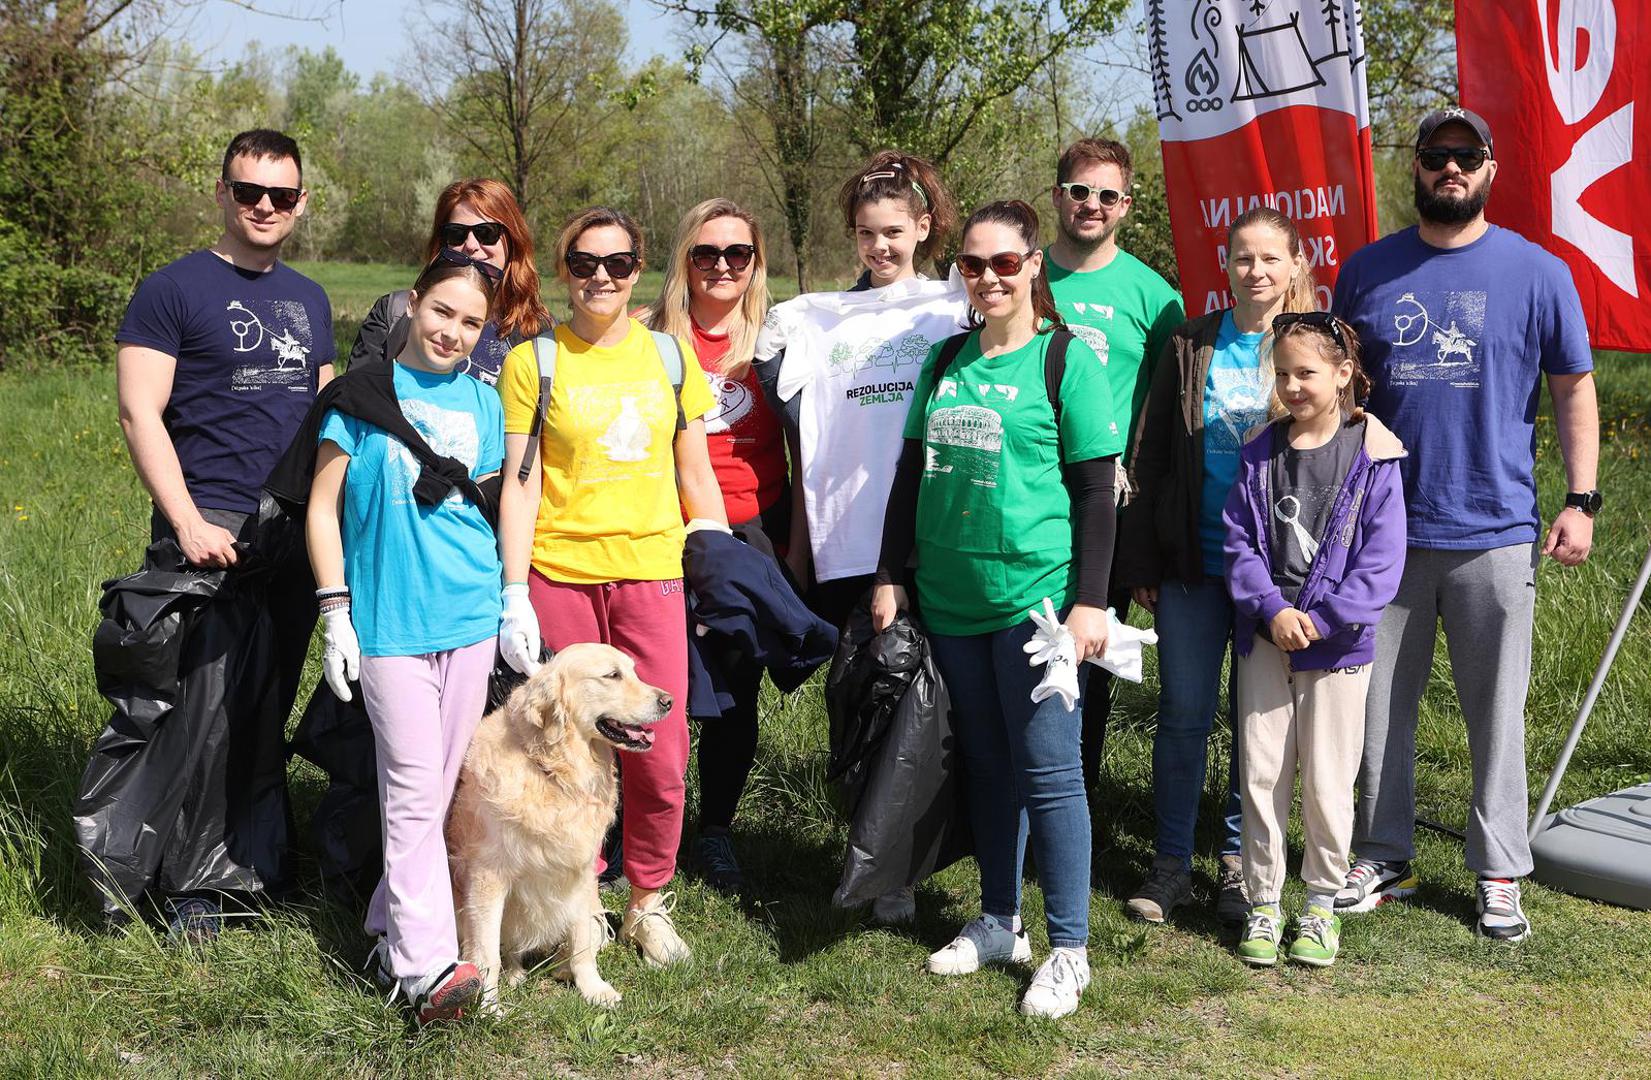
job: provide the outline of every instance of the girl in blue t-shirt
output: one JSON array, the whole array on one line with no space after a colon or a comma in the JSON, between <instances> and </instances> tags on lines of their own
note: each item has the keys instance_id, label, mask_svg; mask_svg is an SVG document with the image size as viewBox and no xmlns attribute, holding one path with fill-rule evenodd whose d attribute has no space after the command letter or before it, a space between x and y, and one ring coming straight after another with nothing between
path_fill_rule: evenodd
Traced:
<instances>
[{"instance_id":1,"label":"girl in blue t-shirt","mask_svg":"<svg viewBox=\"0 0 1651 1080\"><path fill-rule=\"evenodd\" d=\"M413 1003L420 1023L457 1016L483 988L477 967L460 959L443 826L469 741L483 714L499 624L501 566L494 533L480 506L457 487L432 506L413 495L421 466L404 444L380 427L333 409L323 419L307 519L307 539L325 633L324 673L335 694L348 702L356 673L375 735L384 837L384 874L370 905L365 927L382 938L373 954L381 975ZM498 275L496 267L444 249L419 277L409 297L410 333L389 374L401 413L437 455L459 460L477 482L499 471L503 455L503 414L494 390L458 371L486 325Z\"/></svg>"},{"instance_id":2,"label":"girl in blue t-shirt","mask_svg":"<svg viewBox=\"0 0 1651 1080\"><path fill-rule=\"evenodd\" d=\"M1189 320L1174 333L1155 370L1139 434L1134 470L1136 492L1122 519L1116 584L1132 588L1136 601L1154 615L1159 638L1159 704L1153 752L1153 784L1157 833L1153 868L1127 904L1132 915L1159 923L1190 897L1192 844L1206 769L1208 739L1218 702L1221 671L1231 643L1234 614L1224 579L1222 510L1237 473L1245 432L1267 420L1275 393L1269 329L1279 312L1315 310L1315 285L1294 223L1276 210L1260 206L1240 216L1229 229L1226 261L1233 306ZM1248 914L1240 857L1239 807L1233 758L1229 762L1229 790L1219 851L1222 866L1217 913L1224 923L1242 923Z\"/></svg>"}]
</instances>

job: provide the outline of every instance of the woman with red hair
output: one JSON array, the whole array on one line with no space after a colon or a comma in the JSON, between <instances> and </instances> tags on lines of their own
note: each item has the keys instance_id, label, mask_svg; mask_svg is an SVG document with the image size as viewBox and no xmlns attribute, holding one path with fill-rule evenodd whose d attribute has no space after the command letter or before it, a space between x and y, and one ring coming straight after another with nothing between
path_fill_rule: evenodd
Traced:
<instances>
[{"instance_id":1,"label":"woman with red hair","mask_svg":"<svg viewBox=\"0 0 1651 1080\"><path fill-rule=\"evenodd\" d=\"M517 344L549 331L554 323L542 301L531 232L510 187L489 177L457 180L439 194L424 257L427 264L444 248L456 250L470 257L491 263L504 273L495 293L492 318L460 369L490 385L495 385L506 354ZM398 291L379 297L363 321L349 359L350 364L399 354L407 331L407 291Z\"/></svg>"}]
</instances>

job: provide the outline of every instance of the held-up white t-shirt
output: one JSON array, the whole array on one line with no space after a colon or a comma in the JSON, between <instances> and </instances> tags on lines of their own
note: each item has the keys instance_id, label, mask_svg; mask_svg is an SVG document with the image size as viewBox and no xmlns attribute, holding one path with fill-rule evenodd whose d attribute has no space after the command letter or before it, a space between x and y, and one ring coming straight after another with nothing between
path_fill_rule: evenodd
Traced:
<instances>
[{"instance_id":1,"label":"held-up white t-shirt","mask_svg":"<svg viewBox=\"0 0 1651 1080\"><path fill-rule=\"evenodd\" d=\"M760 365L784 353L775 384L778 399L787 403L798 395L801 467L793 482L802 484L816 580L827 581L874 572L880 552L884 511L900 451L903 429L921 367L932 345L963 330L967 308L966 292L955 270L947 282L913 278L870 291L809 293L771 308L758 339L754 359Z\"/></svg>"}]
</instances>

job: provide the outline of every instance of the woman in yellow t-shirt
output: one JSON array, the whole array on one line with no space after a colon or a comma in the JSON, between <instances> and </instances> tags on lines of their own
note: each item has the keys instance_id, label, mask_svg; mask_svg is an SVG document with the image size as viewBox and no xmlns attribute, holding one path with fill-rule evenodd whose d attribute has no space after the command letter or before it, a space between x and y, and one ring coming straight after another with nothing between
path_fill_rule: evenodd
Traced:
<instances>
[{"instance_id":1,"label":"woman in yellow t-shirt","mask_svg":"<svg viewBox=\"0 0 1651 1080\"><path fill-rule=\"evenodd\" d=\"M555 650L584 640L610 643L635 659L639 677L671 694L671 712L655 728L652 749L626 758L621 774L624 870L632 889L619 936L637 945L648 962L658 967L684 960L691 954L671 923L669 897L659 891L672 879L682 826L689 738L684 710L688 682L685 602L682 582L683 514L727 528L724 506L708 455L704 416L715 404L690 343L678 340L687 377L678 398L654 337L628 314L633 286L642 266L643 238L633 219L618 210L599 207L577 213L563 228L555 248L559 276L568 288L573 317L555 329L555 372L539 442L539 464L523 483L518 477L540 398L539 368L531 341L515 348L506 358L498 386L505 416L506 460L499 529L504 578L500 646L505 659L522 672L535 666L541 638Z\"/></svg>"}]
</instances>

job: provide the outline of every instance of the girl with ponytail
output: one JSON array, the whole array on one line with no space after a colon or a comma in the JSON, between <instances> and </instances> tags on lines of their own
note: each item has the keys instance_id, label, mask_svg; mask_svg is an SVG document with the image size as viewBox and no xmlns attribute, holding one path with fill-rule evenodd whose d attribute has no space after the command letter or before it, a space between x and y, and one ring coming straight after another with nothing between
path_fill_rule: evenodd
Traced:
<instances>
[{"instance_id":1,"label":"girl with ponytail","mask_svg":"<svg viewBox=\"0 0 1651 1080\"><path fill-rule=\"evenodd\" d=\"M1074 1011L1089 979L1090 818L1082 775L1079 702L1032 695L1044 673L1028 665L1025 648L1037 628L1027 615L1052 600L1075 642L1077 662L1105 651L1109 621L1105 607L1116 517L1112 482L1125 439L1101 360L1061 322L1047 284L1036 212L1022 201L984 205L967 220L956 265L968 289L970 329L932 348L919 378L904 432L904 447L887 505L872 616L874 630L886 627L908 600L901 583L910 555L917 553L915 586L934 658L950 694L981 878L981 914L927 961L933 975L966 975L989 963L1028 964L1032 948L1020 918L1021 854L1028 829L1036 854L1052 950L1020 1002L1024 1014L1057 1018ZM1080 700L1087 666L1079 663L1074 683Z\"/></svg>"},{"instance_id":2,"label":"girl with ponytail","mask_svg":"<svg viewBox=\"0 0 1651 1080\"><path fill-rule=\"evenodd\" d=\"M1240 216L1228 230L1227 269L1233 306L1190 319L1175 332L1155 370L1145 409L1137 421L1136 492L1122 522L1118 578L1155 618L1159 634L1160 696L1154 744L1155 858L1146 879L1127 904L1131 915L1159 923L1191 896L1192 845L1223 666L1232 639L1234 611L1224 578L1222 509L1237 474L1245 432L1267 420L1275 405L1272 324L1279 313L1313 311L1315 287L1294 222L1273 208L1257 207ZM1218 852L1221 866L1217 915L1227 925L1243 923L1249 910L1240 857L1236 739L1228 762L1229 790Z\"/></svg>"}]
</instances>

